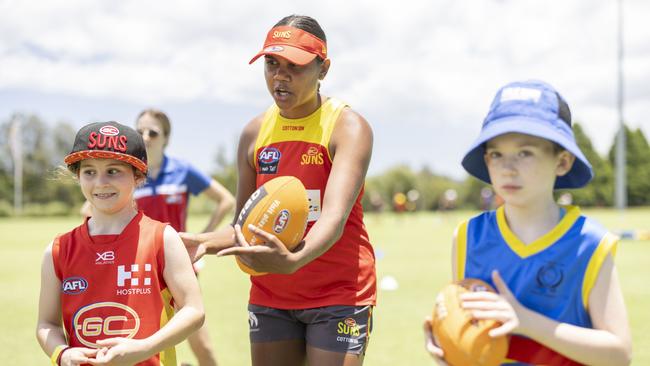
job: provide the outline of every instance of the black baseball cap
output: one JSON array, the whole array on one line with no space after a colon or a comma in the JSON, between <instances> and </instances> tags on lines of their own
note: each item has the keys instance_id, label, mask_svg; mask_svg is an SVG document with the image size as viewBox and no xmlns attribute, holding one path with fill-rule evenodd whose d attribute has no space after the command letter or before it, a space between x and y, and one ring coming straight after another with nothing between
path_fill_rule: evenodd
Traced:
<instances>
[{"instance_id":1,"label":"black baseball cap","mask_svg":"<svg viewBox=\"0 0 650 366\"><path fill-rule=\"evenodd\" d=\"M147 170L147 157L145 145L141 135L132 128L113 121L107 122L97 122L89 124L83 127L77 132L72 150L65 158L64 161L68 166L84 159L98 158L119 160L130 164L142 172L146 174Z\"/></svg>"}]
</instances>

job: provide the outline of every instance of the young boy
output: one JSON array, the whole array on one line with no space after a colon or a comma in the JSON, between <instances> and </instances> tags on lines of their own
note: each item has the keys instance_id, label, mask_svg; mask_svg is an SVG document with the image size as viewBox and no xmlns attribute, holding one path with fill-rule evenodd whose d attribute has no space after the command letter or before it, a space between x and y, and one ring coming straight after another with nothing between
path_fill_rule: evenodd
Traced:
<instances>
[{"instance_id":1,"label":"young boy","mask_svg":"<svg viewBox=\"0 0 650 366\"><path fill-rule=\"evenodd\" d=\"M480 135L462 161L463 167L473 176L492 185L495 192L503 198L504 204L495 211L485 212L459 225L453 241L452 269L454 281L464 278L479 278L495 286L499 294L481 292L462 295L463 307L471 311L475 319L495 319L501 322L501 326L489 332L492 337L511 334L507 363L519 364L570 365L610 365L629 364L631 357L631 341L626 311L613 259L618 239L592 220L581 214L578 207L557 205L553 196L553 189L579 188L588 183L593 175L590 164L577 146L571 127L571 115L567 103L550 85L539 81L512 82L498 91L483 124ZM425 322L426 348L440 362L444 356L443 351L434 344L429 319Z\"/></svg>"},{"instance_id":2,"label":"young boy","mask_svg":"<svg viewBox=\"0 0 650 366\"><path fill-rule=\"evenodd\" d=\"M200 292L188 255L177 232L170 226L151 219L136 210L133 195L136 186L144 182L147 170L147 157L143 139L135 130L115 122L100 122L86 125L77 132L72 151L65 159L68 169L77 177L83 194L92 207L93 215L77 228L56 238L46 249L42 263L37 335L41 347L55 365L105 364L176 365L174 346L201 326L204 316ZM174 315L174 304L179 311Z\"/></svg>"}]
</instances>

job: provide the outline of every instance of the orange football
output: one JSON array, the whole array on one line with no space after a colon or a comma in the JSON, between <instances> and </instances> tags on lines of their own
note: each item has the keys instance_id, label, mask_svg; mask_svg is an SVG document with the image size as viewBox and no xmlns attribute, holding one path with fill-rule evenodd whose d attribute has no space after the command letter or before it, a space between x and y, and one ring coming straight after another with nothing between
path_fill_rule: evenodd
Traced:
<instances>
[{"instance_id":1,"label":"orange football","mask_svg":"<svg viewBox=\"0 0 650 366\"><path fill-rule=\"evenodd\" d=\"M466 292L488 291L496 292L491 286L483 281L471 278L458 281L445 286L437 296L433 314L433 332L439 346L443 349L445 361L452 366L496 366L504 362L508 351L509 339L505 336L494 338L490 337L488 333L491 329L498 327L502 323L492 320L481 320L473 319L471 312L461 307L460 295Z\"/></svg>"},{"instance_id":2,"label":"orange football","mask_svg":"<svg viewBox=\"0 0 650 366\"><path fill-rule=\"evenodd\" d=\"M301 241L306 230L309 206L306 189L300 180L292 176L284 176L275 178L267 182L257 189L249 198L240 212L236 223L241 226L243 235L247 242L253 245L262 243L263 239L255 235L247 228L251 224L278 237L286 246L290 250L294 249ZM267 274L254 271L237 259L237 263L242 270L251 275L260 275Z\"/></svg>"}]
</instances>

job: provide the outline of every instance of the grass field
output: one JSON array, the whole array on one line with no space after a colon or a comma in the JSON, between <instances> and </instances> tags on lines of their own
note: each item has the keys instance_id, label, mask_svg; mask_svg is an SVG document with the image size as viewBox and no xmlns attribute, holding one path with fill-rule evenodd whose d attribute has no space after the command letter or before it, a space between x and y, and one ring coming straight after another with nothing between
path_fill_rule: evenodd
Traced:
<instances>
[{"instance_id":1,"label":"grass field","mask_svg":"<svg viewBox=\"0 0 650 366\"><path fill-rule=\"evenodd\" d=\"M377 273L380 280L386 276L393 276L400 283L396 291L379 291L378 305L375 311L375 325L366 359L365 365L432 365L423 348L421 325L423 317L430 313L436 291L450 279L449 246L452 230L460 220L474 214L470 212L455 212L447 214L427 213L399 216L391 214L368 215L366 221L373 244L378 255ZM77 218L22 218L0 219L0 308L5 309L5 316L0 318L0 365L46 365L49 361L40 349L34 335L38 299L40 263L44 246L58 233L66 232L81 221ZM207 321L215 343L221 365L250 365L246 307L249 282L247 276L240 272L231 258L209 257L200 278L207 311ZM616 261L625 295L634 341L634 365L650 365L650 285L650 242L625 240L619 247ZM587 212L612 230L650 228L650 209L628 211L622 214L612 210L600 210ZM207 221L207 216L190 217L190 229L197 230ZM193 361L187 344L178 347L180 361Z\"/></svg>"}]
</instances>

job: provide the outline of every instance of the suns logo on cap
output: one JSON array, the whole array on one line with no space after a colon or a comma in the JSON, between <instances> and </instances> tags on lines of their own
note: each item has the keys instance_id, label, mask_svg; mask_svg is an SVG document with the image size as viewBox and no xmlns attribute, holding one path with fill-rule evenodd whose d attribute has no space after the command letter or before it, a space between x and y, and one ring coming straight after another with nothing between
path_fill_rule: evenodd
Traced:
<instances>
[{"instance_id":1,"label":"suns logo on cap","mask_svg":"<svg viewBox=\"0 0 650 366\"><path fill-rule=\"evenodd\" d=\"M271 36L275 39L276 38L283 38L287 39L291 38L291 31L287 30L288 31L274 31L273 36Z\"/></svg>"},{"instance_id":2,"label":"suns logo on cap","mask_svg":"<svg viewBox=\"0 0 650 366\"><path fill-rule=\"evenodd\" d=\"M99 130L100 133L107 136L114 136L118 135L120 131L119 130L117 127L109 125L108 125L101 127Z\"/></svg>"},{"instance_id":3,"label":"suns logo on cap","mask_svg":"<svg viewBox=\"0 0 650 366\"><path fill-rule=\"evenodd\" d=\"M264 52L280 52L284 50L284 47L278 46L270 46L266 48L265 47Z\"/></svg>"}]
</instances>

